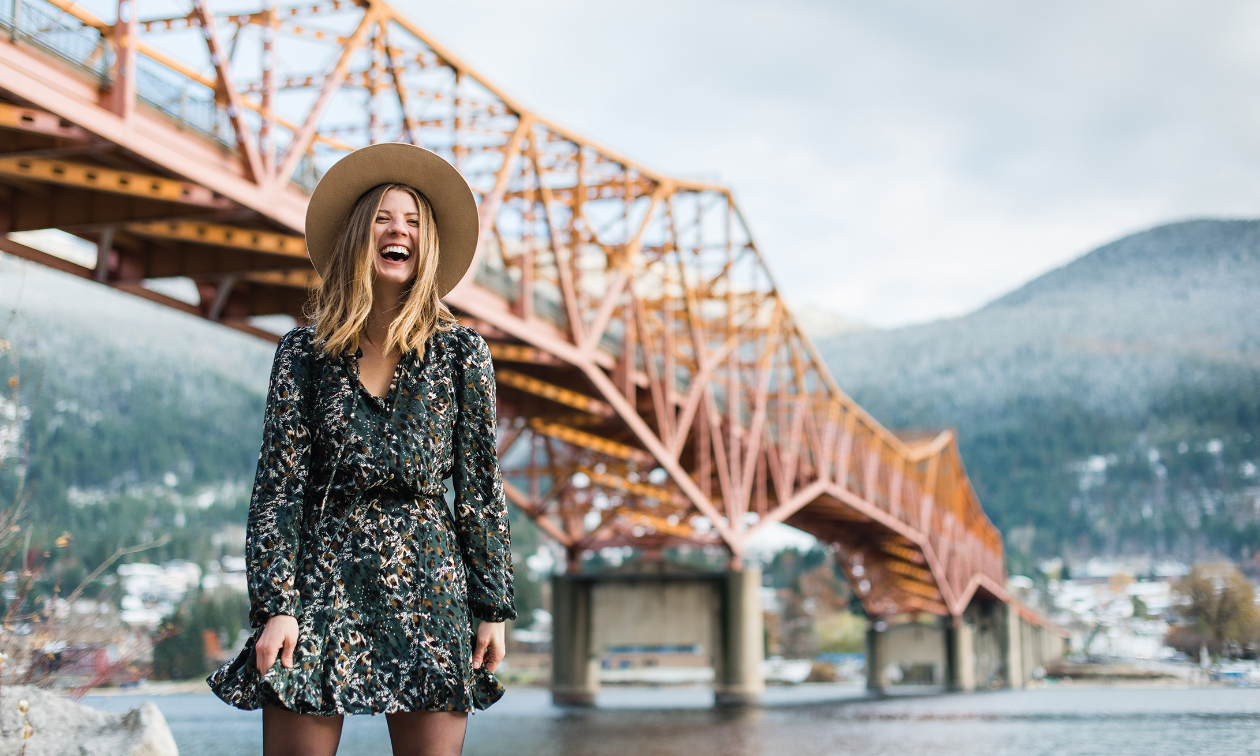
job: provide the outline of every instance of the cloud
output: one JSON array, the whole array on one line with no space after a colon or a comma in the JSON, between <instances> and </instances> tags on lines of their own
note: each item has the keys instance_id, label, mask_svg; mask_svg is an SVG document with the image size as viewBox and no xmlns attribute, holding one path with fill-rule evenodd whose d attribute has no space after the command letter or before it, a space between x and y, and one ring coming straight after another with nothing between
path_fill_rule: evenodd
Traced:
<instances>
[{"instance_id":1,"label":"cloud","mask_svg":"<svg viewBox=\"0 0 1260 756\"><path fill-rule=\"evenodd\" d=\"M1194 216L1251 216L1260 205L1260 107L1253 103L1260 79L1260 10L1244 2L1068 2L1033 4L998 2L677 2L602 3L477 1L462 3L404 2L399 5L495 83L540 112L668 173L721 179L732 186L787 298L837 309L851 318L893 326L966 312L1106 241L1153 224Z\"/></svg>"}]
</instances>

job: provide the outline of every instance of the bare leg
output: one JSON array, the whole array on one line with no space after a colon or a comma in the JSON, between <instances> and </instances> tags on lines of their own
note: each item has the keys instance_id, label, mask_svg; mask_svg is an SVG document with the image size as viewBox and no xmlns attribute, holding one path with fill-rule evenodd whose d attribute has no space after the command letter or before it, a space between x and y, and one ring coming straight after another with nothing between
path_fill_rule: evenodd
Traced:
<instances>
[{"instance_id":1,"label":"bare leg","mask_svg":"<svg viewBox=\"0 0 1260 756\"><path fill-rule=\"evenodd\" d=\"M433 712L422 711L386 714L391 739L393 756L461 756L468 717L466 712Z\"/></svg>"},{"instance_id":2,"label":"bare leg","mask_svg":"<svg viewBox=\"0 0 1260 756\"><path fill-rule=\"evenodd\" d=\"M344 716L322 716L310 714L301 714L270 706L263 708L263 756L335 756L339 744Z\"/></svg>"}]
</instances>

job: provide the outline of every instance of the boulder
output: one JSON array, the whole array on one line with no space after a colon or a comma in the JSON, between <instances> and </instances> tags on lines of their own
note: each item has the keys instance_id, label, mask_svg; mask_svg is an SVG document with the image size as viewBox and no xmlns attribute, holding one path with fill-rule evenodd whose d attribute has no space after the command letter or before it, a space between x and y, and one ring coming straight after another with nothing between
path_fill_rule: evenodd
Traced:
<instances>
[{"instance_id":1,"label":"boulder","mask_svg":"<svg viewBox=\"0 0 1260 756\"><path fill-rule=\"evenodd\" d=\"M154 703L146 702L124 714L104 712L81 705L53 692L29 686L6 685L0 688L0 756L178 756L178 750L164 717ZM23 751L23 734L28 721L32 731ZM28 702L25 718L19 708L20 701Z\"/></svg>"}]
</instances>

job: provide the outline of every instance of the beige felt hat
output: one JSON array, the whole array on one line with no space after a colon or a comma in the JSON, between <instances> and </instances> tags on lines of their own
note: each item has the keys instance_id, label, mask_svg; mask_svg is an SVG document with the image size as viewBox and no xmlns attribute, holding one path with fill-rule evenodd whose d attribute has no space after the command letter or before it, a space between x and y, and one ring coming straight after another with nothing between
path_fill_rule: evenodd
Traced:
<instances>
[{"instance_id":1,"label":"beige felt hat","mask_svg":"<svg viewBox=\"0 0 1260 756\"><path fill-rule=\"evenodd\" d=\"M479 226L477 206L471 189L461 174L447 161L432 151L404 143L382 143L356 150L333 165L321 179L312 194L306 213L306 244L312 263L321 276L327 276L337 238L350 212L360 197L372 188L382 184L395 183L413 187L430 201L436 222L439 242L437 285L440 296L444 296L459 283L471 265L477 245Z\"/></svg>"}]
</instances>

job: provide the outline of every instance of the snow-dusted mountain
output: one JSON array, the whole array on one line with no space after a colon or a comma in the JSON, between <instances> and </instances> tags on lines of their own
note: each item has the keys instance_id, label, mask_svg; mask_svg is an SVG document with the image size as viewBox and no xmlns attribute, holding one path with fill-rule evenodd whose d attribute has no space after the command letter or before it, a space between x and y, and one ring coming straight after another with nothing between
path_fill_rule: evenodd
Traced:
<instances>
[{"instance_id":1,"label":"snow-dusted mountain","mask_svg":"<svg viewBox=\"0 0 1260 756\"><path fill-rule=\"evenodd\" d=\"M1217 372L1260 367L1260 221L1197 220L1163 226L1103 246L966 316L898 329L843 334L817 342L839 383L878 417L894 425L959 423L977 409L999 407L1018 396L1067 396L1109 413L1142 411L1151 393L1178 382L1208 380Z\"/></svg>"},{"instance_id":2,"label":"snow-dusted mountain","mask_svg":"<svg viewBox=\"0 0 1260 756\"><path fill-rule=\"evenodd\" d=\"M0 326L9 336L46 356L59 371L94 370L96 366L75 356L87 344L92 349L116 349L129 353L131 361L142 363L155 362L182 370L210 372L258 391L265 390L274 345L199 318L35 264L0 253Z\"/></svg>"},{"instance_id":3,"label":"snow-dusted mountain","mask_svg":"<svg viewBox=\"0 0 1260 756\"><path fill-rule=\"evenodd\" d=\"M1260 550L1260 538L1241 537L1260 509L1254 471L1260 432L1260 256L1260 220L1195 220L1157 227L1105 245L966 316L899 329L843 334L817 342L839 383L880 420L891 426L955 426L959 430L963 454L987 508L1004 530L1028 538L1042 554L1076 547L1110 550L1161 549ZM1217 535L1195 535L1229 510L1232 521L1220 521ZM1182 484L1167 479L1174 462L1186 462Z\"/></svg>"},{"instance_id":4,"label":"snow-dusted mountain","mask_svg":"<svg viewBox=\"0 0 1260 756\"><path fill-rule=\"evenodd\" d=\"M117 491L174 479L186 488L251 479L261 428L261 408L274 346L263 341L39 265L0 255L0 338L9 343L0 358L0 379L19 378L20 448L29 450L28 483L33 511L47 515L64 507L71 490ZM0 476L0 494L4 494L14 467L9 463Z\"/></svg>"}]
</instances>

